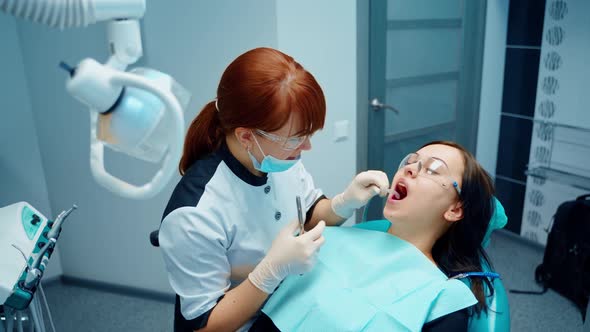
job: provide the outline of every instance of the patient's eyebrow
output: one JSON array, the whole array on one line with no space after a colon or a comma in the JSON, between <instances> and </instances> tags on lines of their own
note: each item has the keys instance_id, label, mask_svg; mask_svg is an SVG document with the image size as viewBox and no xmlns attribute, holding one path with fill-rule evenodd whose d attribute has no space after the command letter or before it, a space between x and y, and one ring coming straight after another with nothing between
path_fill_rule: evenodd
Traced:
<instances>
[{"instance_id":1,"label":"patient's eyebrow","mask_svg":"<svg viewBox=\"0 0 590 332\"><path fill-rule=\"evenodd\" d=\"M445 163L445 165L448 169L449 167L446 162L442 159L437 157L433 157L431 158L441 161L444 165Z\"/></svg>"},{"instance_id":2,"label":"patient's eyebrow","mask_svg":"<svg viewBox=\"0 0 590 332\"><path fill-rule=\"evenodd\" d=\"M437 157L431 156L430 157L441 162L448 168L449 168L448 164L442 159ZM421 156L418 152L414 152L417 156Z\"/></svg>"}]
</instances>

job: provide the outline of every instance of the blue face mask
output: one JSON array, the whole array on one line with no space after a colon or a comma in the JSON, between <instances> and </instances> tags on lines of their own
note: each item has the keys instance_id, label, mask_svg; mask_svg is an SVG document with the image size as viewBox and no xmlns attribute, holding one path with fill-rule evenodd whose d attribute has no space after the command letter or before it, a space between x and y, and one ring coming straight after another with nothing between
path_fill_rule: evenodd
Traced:
<instances>
[{"instance_id":1,"label":"blue face mask","mask_svg":"<svg viewBox=\"0 0 590 332\"><path fill-rule=\"evenodd\" d=\"M288 160L281 160L269 155L266 155L261 148L254 135L254 139L259 149L263 155L262 163L258 162L256 158L248 150L248 154L252 162L255 169L265 173L282 172L287 170L297 163L300 159L300 156L296 159Z\"/></svg>"}]
</instances>

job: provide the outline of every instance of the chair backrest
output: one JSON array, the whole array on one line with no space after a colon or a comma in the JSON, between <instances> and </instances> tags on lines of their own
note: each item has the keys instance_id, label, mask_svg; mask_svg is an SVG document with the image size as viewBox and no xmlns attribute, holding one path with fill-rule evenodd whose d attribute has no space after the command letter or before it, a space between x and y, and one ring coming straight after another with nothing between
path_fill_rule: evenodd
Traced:
<instances>
[{"instance_id":1,"label":"chair backrest","mask_svg":"<svg viewBox=\"0 0 590 332\"><path fill-rule=\"evenodd\" d=\"M159 247L159 237L158 239L159 234L159 230L155 230L151 232L149 238L151 244L155 247Z\"/></svg>"}]
</instances>

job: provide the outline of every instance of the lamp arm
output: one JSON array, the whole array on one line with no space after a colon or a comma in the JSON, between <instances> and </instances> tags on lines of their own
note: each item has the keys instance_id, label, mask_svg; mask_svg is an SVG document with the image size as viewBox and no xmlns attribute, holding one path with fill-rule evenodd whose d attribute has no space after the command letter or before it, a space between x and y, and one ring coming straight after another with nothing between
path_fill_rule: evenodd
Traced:
<instances>
[{"instance_id":1,"label":"lamp arm","mask_svg":"<svg viewBox=\"0 0 590 332\"><path fill-rule=\"evenodd\" d=\"M44 0L27 0L23 1L5 0L0 0L0 10L13 16L60 29L78 27L84 27L102 21L126 19L140 19L144 16L146 8L146 4L145 0L70 0L66 2L62 1Z\"/></svg>"}]
</instances>

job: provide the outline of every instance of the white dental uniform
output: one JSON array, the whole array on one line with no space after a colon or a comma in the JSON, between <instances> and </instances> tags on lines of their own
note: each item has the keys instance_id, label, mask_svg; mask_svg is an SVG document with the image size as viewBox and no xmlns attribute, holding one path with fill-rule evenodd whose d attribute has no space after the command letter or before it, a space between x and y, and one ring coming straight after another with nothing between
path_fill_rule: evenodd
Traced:
<instances>
[{"instance_id":1,"label":"white dental uniform","mask_svg":"<svg viewBox=\"0 0 590 332\"><path fill-rule=\"evenodd\" d=\"M241 283L266 254L277 234L286 224L297 218L296 195L300 196L306 212L310 214L317 202L324 197L319 189L315 188L312 178L300 161L285 172L271 173L262 177L254 176L231 154L226 144L222 144L220 149L198 161L189 168L176 187L165 210L159 233L159 239L171 286L178 296L175 312L175 331L194 330L205 326L212 310L227 291ZM238 331L247 331L251 324L251 320Z\"/></svg>"}]
</instances>

